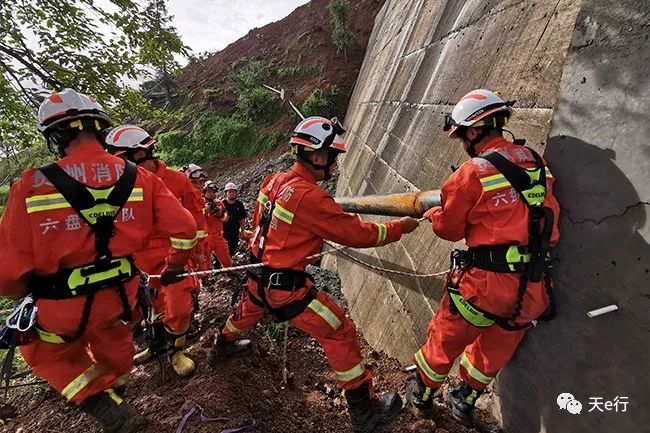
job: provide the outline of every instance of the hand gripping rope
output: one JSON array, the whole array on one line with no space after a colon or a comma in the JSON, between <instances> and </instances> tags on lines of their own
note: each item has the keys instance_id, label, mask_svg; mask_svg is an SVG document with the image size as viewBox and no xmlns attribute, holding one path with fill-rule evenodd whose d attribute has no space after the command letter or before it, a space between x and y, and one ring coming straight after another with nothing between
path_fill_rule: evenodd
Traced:
<instances>
[{"instance_id":1,"label":"hand gripping rope","mask_svg":"<svg viewBox=\"0 0 650 433\"><path fill-rule=\"evenodd\" d=\"M428 274L422 274L414 272L408 272L384 268L367 263L353 256L344 252L344 251L353 247L344 246L327 241L326 244L332 248L332 249L308 256L304 260L316 259L331 254L340 253L348 259L364 267L385 273L408 276L418 278L429 278L439 276L446 274L447 270ZM224 273L240 271L257 268L265 266L261 263L242 265L219 269L184 273L179 275L179 277L196 276L206 276ZM149 275L149 279L159 279L162 275ZM427 219L425 218L419 218L418 223Z\"/></svg>"}]
</instances>

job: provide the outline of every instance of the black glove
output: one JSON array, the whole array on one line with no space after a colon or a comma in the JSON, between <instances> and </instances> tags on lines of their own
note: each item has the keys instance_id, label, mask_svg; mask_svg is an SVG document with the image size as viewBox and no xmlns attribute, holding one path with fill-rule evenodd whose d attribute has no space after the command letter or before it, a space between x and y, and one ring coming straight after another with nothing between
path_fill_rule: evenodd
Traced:
<instances>
[{"instance_id":1,"label":"black glove","mask_svg":"<svg viewBox=\"0 0 650 433\"><path fill-rule=\"evenodd\" d=\"M162 286L166 286L172 284L182 281L186 277L180 277L178 276L187 272L184 268L171 265L167 265L164 269L161 274L160 280Z\"/></svg>"}]
</instances>

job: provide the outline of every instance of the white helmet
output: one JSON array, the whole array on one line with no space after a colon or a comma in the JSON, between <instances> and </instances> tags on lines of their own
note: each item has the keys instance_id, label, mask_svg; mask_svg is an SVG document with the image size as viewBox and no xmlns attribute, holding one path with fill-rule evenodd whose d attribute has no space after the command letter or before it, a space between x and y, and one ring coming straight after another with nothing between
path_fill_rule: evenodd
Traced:
<instances>
[{"instance_id":1,"label":"white helmet","mask_svg":"<svg viewBox=\"0 0 650 433\"><path fill-rule=\"evenodd\" d=\"M346 146L341 136L346 132L336 117L330 120L323 117L315 116L305 119L297 125L291 136L290 145L295 146L300 146L299 149L314 150L325 148L335 149L342 153L346 152Z\"/></svg>"},{"instance_id":2,"label":"white helmet","mask_svg":"<svg viewBox=\"0 0 650 433\"><path fill-rule=\"evenodd\" d=\"M41 104L38 111L39 130L44 133L48 132L57 127L73 128L84 129L76 125L72 125L68 122L83 118L93 118L107 125L100 125L97 121L95 130L100 130L112 125L112 122L103 108L95 99L84 94L79 93L72 89L65 89L58 93L54 93L45 99Z\"/></svg>"},{"instance_id":3,"label":"white helmet","mask_svg":"<svg viewBox=\"0 0 650 433\"><path fill-rule=\"evenodd\" d=\"M453 138L457 136L458 128L463 127L469 127L492 126L497 127L504 126L512 113L511 107L514 101L505 101L493 92L485 89L476 89L466 94L455 106L451 114L446 115L443 130L449 132L449 137Z\"/></svg>"},{"instance_id":4,"label":"white helmet","mask_svg":"<svg viewBox=\"0 0 650 433\"><path fill-rule=\"evenodd\" d=\"M155 139L143 129L137 126L131 125L121 125L111 130L108 134L105 140L110 149L115 147L115 152L110 152L117 154L123 153L130 150L143 149L149 149L156 143Z\"/></svg>"},{"instance_id":5,"label":"white helmet","mask_svg":"<svg viewBox=\"0 0 650 433\"><path fill-rule=\"evenodd\" d=\"M185 172L185 174L192 180L197 180L204 177L207 178L208 176L207 172L201 167L195 164L190 164L186 167Z\"/></svg>"},{"instance_id":6,"label":"white helmet","mask_svg":"<svg viewBox=\"0 0 650 433\"><path fill-rule=\"evenodd\" d=\"M226 192L229 190L233 190L238 191L238 188L236 184L232 182L228 182L225 186L224 191Z\"/></svg>"},{"instance_id":7,"label":"white helmet","mask_svg":"<svg viewBox=\"0 0 650 433\"><path fill-rule=\"evenodd\" d=\"M65 89L59 93L54 93L45 99L41 104L38 111L38 128L44 136L50 151L61 156L65 156L64 150L73 139L82 131L95 133L98 141L102 141L101 131L111 126L112 122L102 106L93 98L70 89Z\"/></svg>"},{"instance_id":8,"label":"white helmet","mask_svg":"<svg viewBox=\"0 0 650 433\"><path fill-rule=\"evenodd\" d=\"M207 190L208 189L212 189L216 192L218 189L217 183L215 181L209 180L207 181L206 181L203 187L203 191Z\"/></svg>"}]
</instances>

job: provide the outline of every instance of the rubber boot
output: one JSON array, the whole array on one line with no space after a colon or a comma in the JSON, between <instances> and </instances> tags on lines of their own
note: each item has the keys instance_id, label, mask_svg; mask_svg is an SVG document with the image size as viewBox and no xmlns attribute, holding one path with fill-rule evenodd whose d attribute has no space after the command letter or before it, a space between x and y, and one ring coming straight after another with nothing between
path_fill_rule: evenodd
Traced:
<instances>
[{"instance_id":1,"label":"rubber boot","mask_svg":"<svg viewBox=\"0 0 650 433\"><path fill-rule=\"evenodd\" d=\"M179 334L172 332L166 328L165 338L168 349L168 357L173 369L178 376L183 377L187 377L193 374L196 368L194 361L185 355L182 350L186 342L186 333Z\"/></svg>"},{"instance_id":2,"label":"rubber boot","mask_svg":"<svg viewBox=\"0 0 650 433\"><path fill-rule=\"evenodd\" d=\"M89 414L99 421L102 427L103 433L134 433L140 430L144 421L133 409L133 408L116 395L113 389L109 389L85 400L79 407L83 411Z\"/></svg>"},{"instance_id":3,"label":"rubber boot","mask_svg":"<svg viewBox=\"0 0 650 433\"><path fill-rule=\"evenodd\" d=\"M241 339L230 342L226 340L225 336L219 331L218 331L211 349L208 355L208 362L213 365L216 365L236 356L243 355L252 349L252 341L249 339Z\"/></svg>"},{"instance_id":4,"label":"rubber boot","mask_svg":"<svg viewBox=\"0 0 650 433\"><path fill-rule=\"evenodd\" d=\"M372 395L367 383L353 390L349 390L345 391L345 395L348 405L348 411L350 415L352 427L354 433L369 433L374 432L375 428L388 422L398 414L403 406L401 398L394 392L386 392L380 396Z\"/></svg>"},{"instance_id":5,"label":"rubber boot","mask_svg":"<svg viewBox=\"0 0 650 433\"><path fill-rule=\"evenodd\" d=\"M454 419L463 425L469 427L473 426L474 416L475 402L484 391L478 391L473 389L463 381L460 386L449 390L447 398L447 402L451 410Z\"/></svg>"},{"instance_id":6,"label":"rubber boot","mask_svg":"<svg viewBox=\"0 0 650 433\"><path fill-rule=\"evenodd\" d=\"M166 349L165 334L165 329L163 323L159 321L152 323L150 333L147 330L147 337L148 347L134 356L133 363L137 366L145 363L152 359L157 355L165 353Z\"/></svg>"},{"instance_id":7,"label":"rubber boot","mask_svg":"<svg viewBox=\"0 0 650 433\"><path fill-rule=\"evenodd\" d=\"M426 387L418 371L415 379L408 380L406 394L406 399L412 406L416 408L422 417L427 418L432 418L434 414L433 398L438 389Z\"/></svg>"}]
</instances>

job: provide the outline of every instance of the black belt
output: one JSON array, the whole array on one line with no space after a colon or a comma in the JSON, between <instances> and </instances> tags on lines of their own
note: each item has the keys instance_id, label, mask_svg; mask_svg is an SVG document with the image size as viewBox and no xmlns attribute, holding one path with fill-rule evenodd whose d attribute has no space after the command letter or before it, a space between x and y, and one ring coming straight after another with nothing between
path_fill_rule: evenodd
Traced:
<instances>
[{"instance_id":1,"label":"black belt","mask_svg":"<svg viewBox=\"0 0 650 433\"><path fill-rule=\"evenodd\" d=\"M268 267L261 267L248 270L249 277L255 281L262 287L272 287L273 289L289 291L294 291L305 286L309 277L306 272L289 269L276 269Z\"/></svg>"},{"instance_id":2,"label":"black belt","mask_svg":"<svg viewBox=\"0 0 650 433\"><path fill-rule=\"evenodd\" d=\"M458 250L460 259L468 266L499 273L519 273L526 272L528 268L529 254L526 246L504 245L473 247L465 251Z\"/></svg>"}]
</instances>

